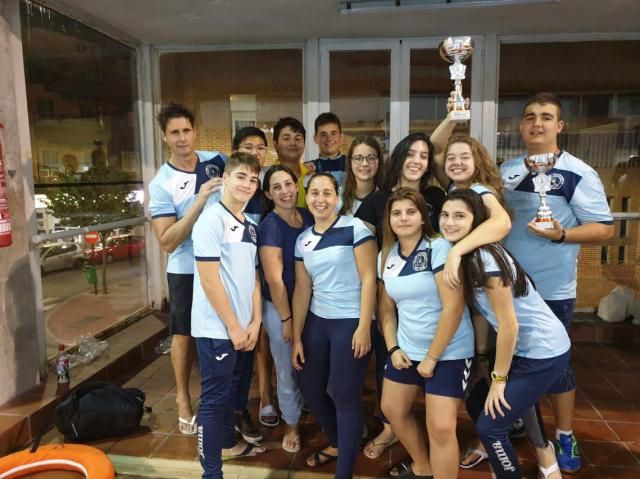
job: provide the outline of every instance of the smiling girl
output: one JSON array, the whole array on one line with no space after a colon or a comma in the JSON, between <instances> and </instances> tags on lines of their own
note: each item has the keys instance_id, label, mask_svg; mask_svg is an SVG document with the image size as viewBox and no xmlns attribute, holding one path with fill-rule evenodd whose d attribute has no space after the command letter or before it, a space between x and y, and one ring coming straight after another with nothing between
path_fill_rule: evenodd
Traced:
<instances>
[{"instance_id":1,"label":"smiling girl","mask_svg":"<svg viewBox=\"0 0 640 479\"><path fill-rule=\"evenodd\" d=\"M308 182L306 197L308 207L315 220L315 226L304 231L298 238L296 244L295 286L293 300L293 344L292 361L299 374L301 388L314 416L328 438L329 446L309 456L306 462L309 467L316 467L337 458L335 477L341 479L351 478L360 446L363 424L362 389L371 346L371 326L376 294L375 261L376 248L371 233L361 220L351 217L337 215L338 185L334 177L327 173L316 173Z\"/></svg>"},{"instance_id":2,"label":"smiling girl","mask_svg":"<svg viewBox=\"0 0 640 479\"><path fill-rule=\"evenodd\" d=\"M291 304L295 279L295 262L294 255L295 243L299 234L313 224L313 219L306 209L296 207L298 184L294 174L287 166L277 165L269 168L264 177L264 191L269 212L263 219L259 227L259 256L266 284L263 290L263 324L269 338L270 349L275 364L277 376L277 391L279 407L286 425L282 446L285 451L295 453L300 450L300 437L298 425L302 407L302 398L295 373L291 361L292 323Z\"/></svg>"},{"instance_id":3,"label":"smiling girl","mask_svg":"<svg viewBox=\"0 0 640 479\"><path fill-rule=\"evenodd\" d=\"M561 379L570 357L570 341L565 328L538 293L525 272L507 250L498 243L490 243L462 257L463 287L466 301L480 312L497 332L495 364L491 376L491 384L482 408L482 400L467 403L468 412L476 424L476 431L487 453L496 478L521 478L518 458L508 436L509 429L515 420L531 410L542 395ZM445 239L457 244L479 228L488 219L488 212L480 196L470 189L452 191L444 203L440 218L440 226ZM558 479L560 475L553 448L544 435L544 428L539 428L537 434L542 440L534 440L541 476L546 479Z\"/></svg>"},{"instance_id":4,"label":"smiling girl","mask_svg":"<svg viewBox=\"0 0 640 479\"><path fill-rule=\"evenodd\" d=\"M474 349L473 331L461 288L452 289L443 284L442 269L451 246L449 242L435 235L430 223L427 206L422 196L414 189L400 187L390 195L384 218L384 240L378 263L379 291L378 315L389 351L382 395L382 409L397 436L412 458L391 469L390 474L405 477L430 477L453 478L457 476L459 454L456 435L457 413L467 386ZM430 450L430 465L423 429L410 412L417 393L424 394Z\"/></svg>"}]
</instances>

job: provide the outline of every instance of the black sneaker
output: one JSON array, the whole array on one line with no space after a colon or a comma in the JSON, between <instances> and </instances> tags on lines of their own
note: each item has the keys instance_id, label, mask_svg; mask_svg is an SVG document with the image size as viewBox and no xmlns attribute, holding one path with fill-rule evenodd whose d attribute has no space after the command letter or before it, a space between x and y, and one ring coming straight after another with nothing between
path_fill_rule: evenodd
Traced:
<instances>
[{"instance_id":1,"label":"black sneaker","mask_svg":"<svg viewBox=\"0 0 640 479\"><path fill-rule=\"evenodd\" d=\"M235 430L240 433L244 440L248 443L256 445L263 439L263 435L253 421L248 410L244 409L242 412L235 411L236 418Z\"/></svg>"}]
</instances>

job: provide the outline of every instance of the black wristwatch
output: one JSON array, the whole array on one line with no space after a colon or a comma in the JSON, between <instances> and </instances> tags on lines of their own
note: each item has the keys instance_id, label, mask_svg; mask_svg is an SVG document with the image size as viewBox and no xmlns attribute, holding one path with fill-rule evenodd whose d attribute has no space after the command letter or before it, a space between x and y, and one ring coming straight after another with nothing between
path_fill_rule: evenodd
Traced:
<instances>
[{"instance_id":1,"label":"black wristwatch","mask_svg":"<svg viewBox=\"0 0 640 479\"><path fill-rule=\"evenodd\" d=\"M551 240L552 243L560 244L564 242L566 237L566 230L563 228L562 227L561 235L559 239L555 240Z\"/></svg>"}]
</instances>

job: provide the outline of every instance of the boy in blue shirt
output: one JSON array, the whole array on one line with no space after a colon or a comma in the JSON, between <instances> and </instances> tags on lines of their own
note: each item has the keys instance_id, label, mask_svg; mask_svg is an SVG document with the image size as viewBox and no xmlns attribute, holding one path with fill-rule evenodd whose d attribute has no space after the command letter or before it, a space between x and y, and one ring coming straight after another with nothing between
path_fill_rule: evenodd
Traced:
<instances>
[{"instance_id":1,"label":"boy in blue shirt","mask_svg":"<svg viewBox=\"0 0 640 479\"><path fill-rule=\"evenodd\" d=\"M319 158L304 164L313 172L324 172L329 173L337 180L340 187L344 185L346 157L340 150L343 138L340 119L337 115L331 112L326 112L321 114L316 118L314 126L315 130L313 138L319 148Z\"/></svg>"},{"instance_id":2,"label":"boy in blue shirt","mask_svg":"<svg viewBox=\"0 0 640 479\"><path fill-rule=\"evenodd\" d=\"M234 428L234 406L241 377L235 371L235 365L240 353L253 350L258 338L261 322L261 290L257 269L257 225L243 211L246 204L258 189L260 166L255 156L245 153L234 153L230 158L223 176L224 189L221 201L204 212L194 226L192 234L196 267L192 313L192 333L195 339L201 366L201 396L198 425L198 446L201 463L204 470L203 479L222 478L222 456L229 458L251 456L264 452L265 448L237 440Z\"/></svg>"},{"instance_id":3,"label":"boy in blue shirt","mask_svg":"<svg viewBox=\"0 0 640 479\"><path fill-rule=\"evenodd\" d=\"M149 209L152 219L152 226L162 249L169 254L167 270L171 319L170 332L173 336L171 350L171 359L176 382L179 430L184 434L195 434L197 429L189 392L189 376L193 355L191 332L191 311L194 269L191 230L202 210L218 201L226 159L226 155L216 152L194 151L196 132L194 125L194 115L187 107L172 103L161 109L158 118L163 140L171 152L168 162L162 165L149 186Z\"/></svg>"},{"instance_id":4,"label":"boy in blue shirt","mask_svg":"<svg viewBox=\"0 0 640 479\"><path fill-rule=\"evenodd\" d=\"M534 95L526 104L520 126L520 132L528 153L501 165L501 173L505 188L505 200L513 215L511 231L505 241L506 248L513 254L533 280L539 293L568 331L575 307L577 276L577 259L581 243L600 243L612 237L614 232L611 215L602 183L596 172L587 164L558 147L557 137L564 129L561 104L553 94L544 92ZM575 472L582 466L576 440L572 432L572 424L575 405L575 379L570 366L566 372L563 383L552 389L551 400L557 424L556 447L560 469L564 472ZM555 167L547 173L551 181L551 187L547 194L547 202L554 216L552 229L544 229L536 227L534 219L541 200L532 180L534 175L527 170L524 162L527 156L554 152L557 156Z\"/></svg>"},{"instance_id":5,"label":"boy in blue shirt","mask_svg":"<svg viewBox=\"0 0 640 479\"><path fill-rule=\"evenodd\" d=\"M247 408L251 383L253 375L254 350L239 353L236 363L235 371L241 378L237 391L237 395L235 399L235 411L236 417L235 428L242 436L245 441L256 444L264 438ZM262 169L267 155L267 141L265 133L254 125L238 129L232 140L232 153L241 152L250 154L256 157L261 168L260 178L262 182L263 173ZM271 383L272 363L269 356L268 344L266 338L264 343L259 340L255 350L257 356L259 380L261 387L261 393L267 382ZM264 194L260 185L242 212L258 225L262 215ZM272 394L269 389L266 394L269 398ZM267 344L266 352L262 345Z\"/></svg>"}]
</instances>

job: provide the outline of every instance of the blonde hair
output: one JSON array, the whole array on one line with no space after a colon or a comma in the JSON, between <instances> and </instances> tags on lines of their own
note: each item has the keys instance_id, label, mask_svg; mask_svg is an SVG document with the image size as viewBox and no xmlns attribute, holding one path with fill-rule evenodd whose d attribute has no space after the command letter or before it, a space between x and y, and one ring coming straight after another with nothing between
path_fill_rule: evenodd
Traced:
<instances>
[{"instance_id":1,"label":"blonde hair","mask_svg":"<svg viewBox=\"0 0 640 479\"><path fill-rule=\"evenodd\" d=\"M474 162L474 173L468 186L478 183L491 189L503 207L504 205L503 184L499 169L484 146L477 140L465 134L456 134L451 137L448 142L444 154L446 163L446 156L450 147L454 144L459 143L463 143L469 145Z\"/></svg>"}]
</instances>

